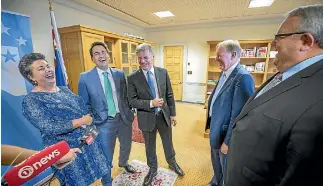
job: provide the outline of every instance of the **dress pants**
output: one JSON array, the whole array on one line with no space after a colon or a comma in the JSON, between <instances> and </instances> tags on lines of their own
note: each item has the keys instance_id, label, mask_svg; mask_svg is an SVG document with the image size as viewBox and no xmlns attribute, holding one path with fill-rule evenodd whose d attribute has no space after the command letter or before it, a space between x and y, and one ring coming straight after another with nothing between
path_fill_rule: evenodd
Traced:
<instances>
[{"instance_id":1,"label":"dress pants","mask_svg":"<svg viewBox=\"0 0 323 186\"><path fill-rule=\"evenodd\" d=\"M221 152L220 149L215 149L211 147L211 158L214 174L212 179L210 183L213 186L213 185L220 186L224 186L224 179L223 181L225 171L226 163L226 155Z\"/></svg>"},{"instance_id":2,"label":"dress pants","mask_svg":"<svg viewBox=\"0 0 323 186\"><path fill-rule=\"evenodd\" d=\"M156 151L156 139L157 129L159 133L162 141L164 152L166 159L169 165L174 165L172 164L176 163L175 156L175 152L173 147L172 136L172 127L167 125L167 124L161 111L156 114L156 123L155 127L152 132L147 131L143 131L143 134L145 142L146 155L147 159L147 163L151 170L152 171L157 171L158 165Z\"/></svg>"},{"instance_id":3,"label":"dress pants","mask_svg":"<svg viewBox=\"0 0 323 186\"><path fill-rule=\"evenodd\" d=\"M98 137L101 143L105 156L110 163L112 164L113 156L116 142L116 138L118 137L120 144L119 166L126 166L128 163L128 161L131 149L132 139L132 124L125 125L125 124L120 114L117 114L114 118L108 119L107 123L97 126L97 127L100 131L100 135L99 133ZM111 176L111 170L109 170L109 173L103 177L102 177L101 181L104 186L111 186L113 180Z\"/></svg>"}]
</instances>

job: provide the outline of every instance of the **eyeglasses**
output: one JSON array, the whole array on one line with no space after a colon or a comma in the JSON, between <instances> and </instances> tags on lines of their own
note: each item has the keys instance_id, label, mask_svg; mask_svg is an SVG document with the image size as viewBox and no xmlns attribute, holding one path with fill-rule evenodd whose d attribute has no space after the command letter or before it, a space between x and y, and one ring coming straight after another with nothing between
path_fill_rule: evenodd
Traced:
<instances>
[{"instance_id":1,"label":"eyeglasses","mask_svg":"<svg viewBox=\"0 0 323 186\"><path fill-rule=\"evenodd\" d=\"M275 35L275 40L279 40L278 39L287 37L293 35L300 34L304 34L307 32L294 32L292 33L278 34Z\"/></svg>"}]
</instances>

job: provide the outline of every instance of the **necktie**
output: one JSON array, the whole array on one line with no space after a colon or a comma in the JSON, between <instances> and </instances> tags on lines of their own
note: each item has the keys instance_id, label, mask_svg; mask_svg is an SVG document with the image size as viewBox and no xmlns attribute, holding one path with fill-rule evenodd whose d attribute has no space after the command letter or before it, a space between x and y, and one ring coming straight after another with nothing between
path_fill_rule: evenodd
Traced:
<instances>
[{"instance_id":1,"label":"necktie","mask_svg":"<svg viewBox=\"0 0 323 186\"><path fill-rule=\"evenodd\" d=\"M216 98L217 97L219 92L224 84L226 80L226 75L223 71L223 73L220 79L219 80L219 81L213 96L210 107L208 108L210 108L209 111L209 116L211 116L213 108L214 103Z\"/></svg>"},{"instance_id":2,"label":"necktie","mask_svg":"<svg viewBox=\"0 0 323 186\"><path fill-rule=\"evenodd\" d=\"M147 82L149 86L151 94L155 100L156 96L155 87L152 75L153 75L151 71L148 71L147 74ZM156 114L158 112L158 108L155 107L154 110Z\"/></svg>"},{"instance_id":3,"label":"necktie","mask_svg":"<svg viewBox=\"0 0 323 186\"><path fill-rule=\"evenodd\" d=\"M103 73L104 77L104 82L105 94L108 107L108 116L115 117L116 113L116 109L113 97L112 87L110 82L108 78L108 72L105 72Z\"/></svg>"},{"instance_id":4,"label":"necktie","mask_svg":"<svg viewBox=\"0 0 323 186\"><path fill-rule=\"evenodd\" d=\"M282 73L278 73L264 88L259 91L256 97L257 97L261 95L269 90L281 82L282 82L283 75Z\"/></svg>"}]
</instances>

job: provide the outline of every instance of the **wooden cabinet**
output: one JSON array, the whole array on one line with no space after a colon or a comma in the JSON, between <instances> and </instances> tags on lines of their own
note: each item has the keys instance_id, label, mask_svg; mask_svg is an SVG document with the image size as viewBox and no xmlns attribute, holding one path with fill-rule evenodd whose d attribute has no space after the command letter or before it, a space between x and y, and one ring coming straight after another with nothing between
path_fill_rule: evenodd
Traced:
<instances>
[{"instance_id":1,"label":"wooden cabinet","mask_svg":"<svg viewBox=\"0 0 323 186\"><path fill-rule=\"evenodd\" d=\"M255 89L259 88L266 80L276 73L276 69L270 61L274 59L274 57L270 57L271 45L270 46L271 40L240 40L239 42L243 51L240 60L240 64L248 70L252 75L254 79L255 83ZM216 48L217 44L222 41L206 41L209 45L209 58L207 64L206 90L205 95L205 108L207 108L208 101L209 97L216 85L220 77L221 71L218 63L216 60ZM263 68L259 68L259 64L262 64ZM203 136L209 136L206 132ZM206 126L206 130L210 127ZM258 68L256 69L256 63ZM205 115L208 117L208 114Z\"/></svg>"},{"instance_id":2,"label":"wooden cabinet","mask_svg":"<svg viewBox=\"0 0 323 186\"><path fill-rule=\"evenodd\" d=\"M97 41L104 42L104 36L100 35L93 34L89 33L83 33L85 32L81 33L82 43L82 49L84 57L84 71L87 71L95 67L95 65L92 61L92 59L91 55L89 51L92 43Z\"/></svg>"},{"instance_id":3,"label":"wooden cabinet","mask_svg":"<svg viewBox=\"0 0 323 186\"><path fill-rule=\"evenodd\" d=\"M139 43L130 41L123 40L119 40L116 45L118 49L117 49L119 56L118 54L118 59L120 62L118 66L116 67L121 69L126 73L124 74L128 75L137 70L138 70L139 66L138 59L136 53L136 49Z\"/></svg>"},{"instance_id":4,"label":"wooden cabinet","mask_svg":"<svg viewBox=\"0 0 323 186\"><path fill-rule=\"evenodd\" d=\"M62 48L62 51L70 87L73 92L77 94L78 92L78 84L80 73L93 69L95 65L92 61L91 56L89 51L90 47L93 42L98 41L105 42L107 45L109 50L108 53L110 56L109 66L114 68L118 68L124 70L125 74L129 74L139 68L139 66L136 55L136 49L137 45L144 42L149 44L154 45L154 43L148 41L138 40L130 38L109 32L95 29L79 25L67 27L57 29L60 30L59 31Z\"/></svg>"},{"instance_id":5,"label":"wooden cabinet","mask_svg":"<svg viewBox=\"0 0 323 186\"><path fill-rule=\"evenodd\" d=\"M104 41L107 46L109 51L108 52L108 53L110 57L109 66L115 68L116 66L117 61L116 59L116 55L115 46L116 40L112 38L105 38Z\"/></svg>"}]
</instances>

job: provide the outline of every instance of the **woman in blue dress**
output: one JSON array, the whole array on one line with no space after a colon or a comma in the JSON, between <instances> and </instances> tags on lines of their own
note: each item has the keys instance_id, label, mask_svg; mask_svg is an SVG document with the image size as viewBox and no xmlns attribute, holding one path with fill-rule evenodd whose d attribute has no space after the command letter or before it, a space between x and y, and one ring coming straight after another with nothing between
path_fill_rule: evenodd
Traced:
<instances>
[{"instance_id":1,"label":"woman in blue dress","mask_svg":"<svg viewBox=\"0 0 323 186\"><path fill-rule=\"evenodd\" d=\"M80 144L80 139L86 131L85 126L92 124L92 117L88 114L89 112L81 97L72 93L67 87L56 87L56 80L54 70L50 67L43 54L37 53L26 54L20 61L19 68L21 75L35 86L32 90L24 99L22 105L22 110L24 115L32 125L39 129L41 134L44 146L48 146L64 140L69 144L70 148L77 148ZM81 149L83 153L79 153L77 157L74 161L58 172L57 177L62 185L71 186L84 186L89 185L104 176L108 173L108 169L112 164L106 160L100 145L98 142L94 141L91 145L86 145ZM55 171L56 167L52 167Z\"/></svg>"}]
</instances>

